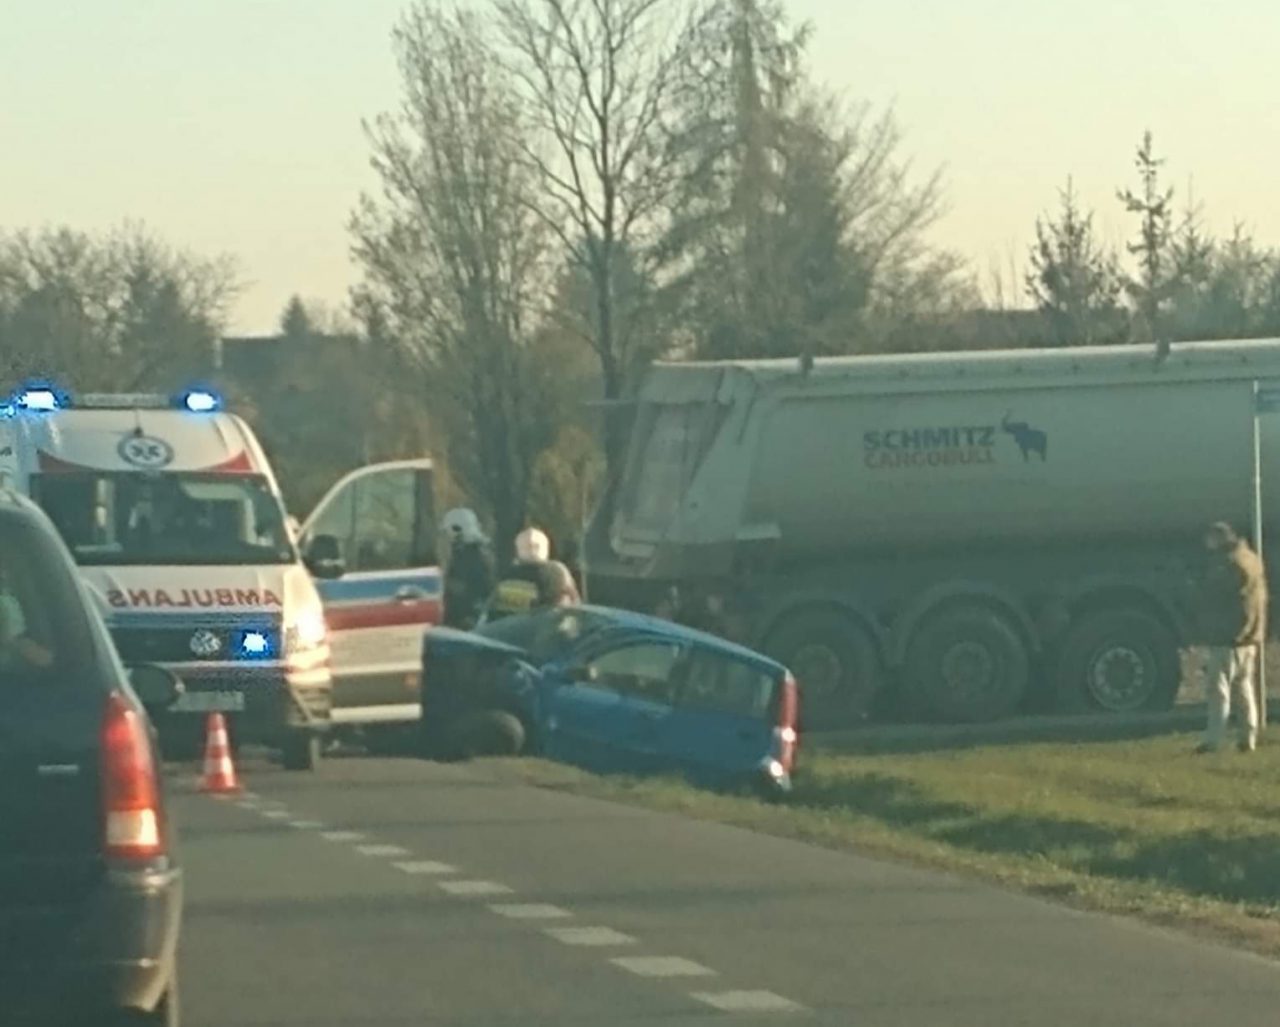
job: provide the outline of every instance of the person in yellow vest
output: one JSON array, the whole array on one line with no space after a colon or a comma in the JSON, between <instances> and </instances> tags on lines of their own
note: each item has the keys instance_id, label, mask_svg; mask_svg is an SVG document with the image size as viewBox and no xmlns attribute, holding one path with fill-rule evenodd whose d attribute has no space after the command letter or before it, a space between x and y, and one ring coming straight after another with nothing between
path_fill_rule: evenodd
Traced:
<instances>
[{"instance_id":1,"label":"person in yellow vest","mask_svg":"<svg viewBox=\"0 0 1280 1027\"><path fill-rule=\"evenodd\" d=\"M564 564L551 558L551 546L548 536L535 526L520 531L515 540L516 560L500 577L488 606L487 619L494 620L509 616L557 606L578 604L581 600L572 575Z\"/></svg>"}]
</instances>

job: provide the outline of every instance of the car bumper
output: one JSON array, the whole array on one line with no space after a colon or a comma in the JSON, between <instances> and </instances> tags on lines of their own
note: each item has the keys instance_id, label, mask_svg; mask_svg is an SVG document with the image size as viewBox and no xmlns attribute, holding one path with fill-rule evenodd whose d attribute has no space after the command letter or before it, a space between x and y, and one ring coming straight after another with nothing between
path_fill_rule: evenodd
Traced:
<instances>
[{"instance_id":1,"label":"car bumper","mask_svg":"<svg viewBox=\"0 0 1280 1027\"><path fill-rule=\"evenodd\" d=\"M110 871L79 902L0 908L0 936L20 944L6 944L0 955L0 993L8 1011L34 1015L120 1008L153 1009L163 996L174 974L183 900L182 872L175 868L140 871Z\"/></svg>"},{"instance_id":2,"label":"car bumper","mask_svg":"<svg viewBox=\"0 0 1280 1027\"><path fill-rule=\"evenodd\" d=\"M274 744L295 731L326 731L330 724L332 705L332 681L327 667L299 670L280 664L258 667L174 663L163 665L182 679L186 693L240 693L243 697L243 710L227 713L238 741ZM197 727L203 722L203 713L169 711L155 718L160 736Z\"/></svg>"}]
</instances>

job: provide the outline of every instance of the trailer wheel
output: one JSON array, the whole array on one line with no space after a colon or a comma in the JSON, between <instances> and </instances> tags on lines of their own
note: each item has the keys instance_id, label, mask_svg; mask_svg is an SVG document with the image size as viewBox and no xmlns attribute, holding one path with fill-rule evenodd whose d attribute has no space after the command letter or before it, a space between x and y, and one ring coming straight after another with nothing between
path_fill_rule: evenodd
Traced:
<instances>
[{"instance_id":1,"label":"trailer wheel","mask_svg":"<svg viewBox=\"0 0 1280 1027\"><path fill-rule=\"evenodd\" d=\"M1082 617L1067 633L1059 653L1056 671L1056 705L1061 712L1101 711L1119 713L1169 709L1173 706L1180 682L1180 667L1177 637L1164 623L1144 610L1119 608L1100 610Z\"/></svg>"},{"instance_id":2,"label":"trailer wheel","mask_svg":"<svg viewBox=\"0 0 1280 1027\"><path fill-rule=\"evenodd\" d=\"M877 647L868 632L853 619L833 610L825 609L791 615L770 634L764 645L765 651L792 671L801 687L801 714L805 728L811 730L829 730L848 726L864 719L883 683L883 676Z\"/></svg>"},{"instance_id":3,"label":"trailer wheel","mask_svg":"<svg viewBox=\"0 0 1280 1027\"><path fill-rule=\"evenodd\" d=\"M1009 620L993 609L976 605L952 606L932 614L917 628L908 646L904 668L905 684L912 706L924 716L948 722L973 723L995 720L1015 712L1028 688L1030 661L1022 636Z\"/></svg>"}]
</instances>

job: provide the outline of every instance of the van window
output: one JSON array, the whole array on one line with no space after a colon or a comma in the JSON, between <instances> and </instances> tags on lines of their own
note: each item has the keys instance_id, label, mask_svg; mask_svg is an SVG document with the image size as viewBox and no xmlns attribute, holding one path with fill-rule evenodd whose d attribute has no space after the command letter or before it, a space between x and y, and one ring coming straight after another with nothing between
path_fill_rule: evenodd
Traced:
<instances>
[{"instance_id":1,"label":"van window","mask_svg":"<svg viewBox=\"0 0 1280 1027\"><path fill-rule=\"evenodd\" d=\"M775 684L771 676L740 660L710 651L695 651L690 661L679 704L684 708L737 715L742 717L759 718L766 716L771 707Z\"/></svg>"},{"instance_id":2,"label":"van window","mask_svg":"<svg viewBox=\"0 0 1280 1027\"><path fill-rule=\"evenodd\" d=\"M292 562L294 555L280 503L263 476L172 472L156 475L133 473L77 472L33 476L32 493L57 527L80 565L211 565L234 564L265 565Z\"/></svg>"},{"instance_id":3,"label":"van window","mask_svg":"<svg viewBox=\"0 0 1280 1027\"><path fill-rule=\"evenodd\" d=\"M595 673L595 686L629 695L638 696L653 702L669 704L674 699L676 670L682 650L680 645L668 643L643 643L612 650L593 659L590 664Z\"/></svg>"}]
</instances>

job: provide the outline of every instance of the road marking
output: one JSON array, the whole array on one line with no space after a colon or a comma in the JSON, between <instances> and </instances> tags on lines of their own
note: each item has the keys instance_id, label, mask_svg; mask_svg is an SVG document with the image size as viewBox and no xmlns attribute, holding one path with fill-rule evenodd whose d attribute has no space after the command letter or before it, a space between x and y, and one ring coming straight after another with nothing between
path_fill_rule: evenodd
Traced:
<instances>
[{"instance_id":1,"label":"road marking","mask_svg":"<svg viewBox=\"0 0 1280 1027\"><path fill-rule=\"evenodd\" d=\"M755 1013L760 1012L801 1012L805 1008L799 1004L774 993L762 990L739 990L722 992L693 992L692 997L711 1006L716 1009L725 1012Z\"/></svg>"},{"instance_id":2,"label":"road marking","mask_svg":"<svg viewBox=\"0 0 1280 1027\"><path fill-rule=\"evenodd\" d=\"M410 854L409 850L400 846L383 844L356 845L356 851L363 855L379 857L405 856Z\"/></svg>"},{"instance_id":3,"label":"road marking","mask_svg":"<svg viewBox=\"0 0 1280 1027\"><path fill-rule=\"evenodd\" d=\"M431 861L412 861L410 862L398 862L393 864L394 867L408 874L433 875L447 875L457 873L456 868L448 864Z\"/></svg>"},{"instance_id":4,"label":"road marking","mask_svg":"<svg viewBox=\"0 0 1280 1027\"><path fill-rule=\"evenodd\" d=\"M337 842L352 842L361 840L366 836L359 832L345 830L321 831L321 837L328 841Z\"/></svg>"},{"instance_id":5,"label":"road marking","mask_svg":"<svg viewBox=\"0 0 1280 1027\"><path fill-rule=\"evenodd\" d=\"M525 920L548 919L564 919L572 916L571 912L550 904L491 904L488 908L493 912L510 919Z\"/></svg>"},{"instance_id":6,"label":"road marking","mask_svg":"<svg viewBox=\"0 0 1280 1027\"><path fill-rule=\"evenodd\" d=\"M714 976L716 971L697 963L680 957L660 956L646 956L642 957L620 957L611 959L612 963L639 976L650 977L675 977Z\"/></svg>"},{"instance_id":7,"label":"road marking","mask_svg":"<svg viewBox=\"0 0 1280 1027\"><path fill-rule=\"evenodd\" d=\"M259 808L257 802L245 801L242 801L235 803L240 809L252 812L256 812Z\"/></svg>"},{"instance_id":8,"label":"road marking","mask_svg":"<svg viewBox=\"0 0 1280 1027\"><path fill-rule=\"evenodd\" d=\"M290 813L285 809L268 809L260 811L261 815L269 819L278 820L289 819Z\"/></svg>"},{"instance_id":9,"label":"road marking","mask_svg":"<svg viewBox=\"0 0 1280 1027\"><path fill-rule=\"evenodd\" d=\"M318 829L324 826L322 823L311 820L294 820L289 822L288 826L295 829L302 830L313 830Z\"/></svg>"},{"instance_id":10,"label":"road marking","mask_svg":"<svg viewBox=\"0 0 1280 1027\"><path fill-rule=\"evenodd\" d=\"M589 947L601 947L634 944L637 939L607 927L583 926L574 927L546 928L545 933L564 944Z\"/></svg>"},{"instance_id":11,"label":"road marking","mask_svg":"<svg viewBox=\"0 0 1280 1027\"><path fill-rule=\"evenodd\" d=\"M506 894L512 893L512 889L505 885L495 882L480 880L459 880L449 881L437 881L440 888L450 894L460 896L480 896Z\"/></svg>"}]
</instances>

